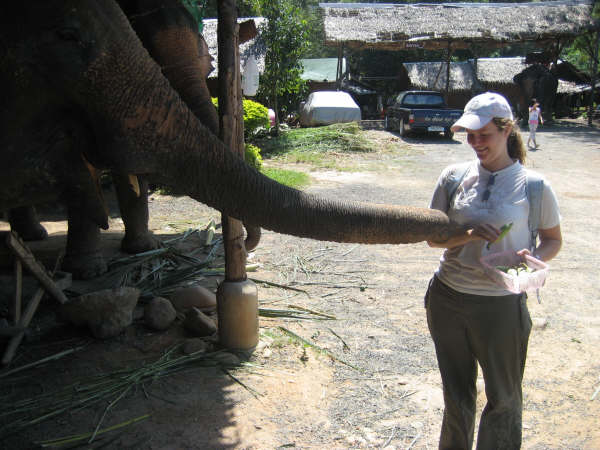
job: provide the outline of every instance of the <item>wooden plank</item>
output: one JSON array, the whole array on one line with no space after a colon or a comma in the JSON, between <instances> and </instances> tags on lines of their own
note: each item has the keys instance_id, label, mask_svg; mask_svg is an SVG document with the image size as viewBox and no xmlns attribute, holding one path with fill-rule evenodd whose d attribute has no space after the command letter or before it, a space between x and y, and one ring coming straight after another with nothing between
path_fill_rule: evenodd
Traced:
<instances>
[{"instance_id":1,"label":"wooden plank","mask_svg":"<svg viewBox=\"0 0 600 450\"><path fill-rule=\"evenodd\" d=\"M19 258L14 258L15 276L15 285L14 308L14 324L17 325L21 319L22 301L22 283L23 279L22 272L22 264Z\"/></svg>"},{"instance_id":2,"label":"wooden plank","mask_svg":"<svg viewBox=\"0 0 600 450\"><path fill-rule=\"evenodd\" d=\"M7 345L1 361L1 365L8 365L13 359L17 349L25 335L25 330L29 325L46 291L43 287L39 287L32 298L29 302L18 324L18 327L13 327L22 330L14 334ZM71 274L64 272L56 272L60 264L61 257L59 257L55 265L53 272L55 275L59 275L59 279L56 284L59 288L64 289L72 285L72 281Z\"/></svg>"},{"instance_id":3,"label":"wooden plank","mask_svg":"<svg viewBox=\"0 0 600 450\"><path fill-rule=\"evenodd\" d=\"M48 292L54 298L61 303L66 303L68 299L59 287L53 282L52 277L48 274L46 269L42 265L38 263L34 256L21 240L17 237L15 233L11 232L7 234L6 241L7 246L13 251L23 264L42 285Z\"/></svg>"}]
</instances>

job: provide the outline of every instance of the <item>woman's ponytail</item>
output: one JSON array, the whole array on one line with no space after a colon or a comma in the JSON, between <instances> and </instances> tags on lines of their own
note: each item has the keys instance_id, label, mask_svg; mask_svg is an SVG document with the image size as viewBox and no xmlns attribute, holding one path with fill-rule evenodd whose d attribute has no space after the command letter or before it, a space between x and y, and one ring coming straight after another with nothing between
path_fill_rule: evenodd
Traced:
<instances>
[{"instance_id":1,"label":"woman's ponytail","mask_svg":"<svg viewBox=\"0 0 600 450\"><path fill-rule=\"evenodd\" d=\"M521 135L518 129L517 123L509 119L498 118L494 118L493 121L500 130L504 130L509 126L511 126L511 130L507 142L507 147L510 158L518 160L521 164L525 164L526 154L526 149L523 143Z\"/></svg>"}]
</instances>

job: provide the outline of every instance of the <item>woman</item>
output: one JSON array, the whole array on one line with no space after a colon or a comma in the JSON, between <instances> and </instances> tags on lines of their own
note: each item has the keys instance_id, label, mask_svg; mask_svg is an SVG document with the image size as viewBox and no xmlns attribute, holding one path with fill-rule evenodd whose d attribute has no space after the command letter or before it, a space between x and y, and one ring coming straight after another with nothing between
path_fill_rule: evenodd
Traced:
<instances>
[{"instance_id":1,"label":"woman","mask_svg":"<svg viewBox=\"0 0 600 450\"><path fill-rule=\"evenodd\" d=\"M531 236L528 229L527 171L523 166L526 151L513 120L511 109L505 98L498 94L488 92L475 97L468 102L462 116L452 127L452 131L466 129L468 142L475 152L477 159L469 163L453 195L448 193L450 179L457 165L446 168L439 178L430 207L447 213L450 218L465 227L464 233L442 242L429 242L429 246L445 248L439 267L431 281L425 297L429 329L434 342L443 385L445 406L439 449L471 449L473 441L476 398L477 363L481 366L485 382L487 404L481 416L477 444L477 449L517 449L521 445L522 380L531 321L527 308L525 294L513 294L496 285L485 275L479 258L487 254L511 249L522 255L531 253ZM539 224L539 245L533 249L534 256L547 262L558 253L562 242L559 213L556 198L548 183L544 181ZM513 223L509 233L496 242L502 225Z\"/></svg>"},{"instance_id":2,"label":"woman","mask_svg":"<svg viewBox=\"0 0 600 450\"><path fill-rule=\"evenodd\" d=\"M537 148L537 144L535 138L537 128L539 124L543 124L543 120L540 109L539 104L535 98L534 98L529 108L529 137L527 142L527 146L530 147L530 143L533 142L534 148Z\"/></svg>"}]
</instances>

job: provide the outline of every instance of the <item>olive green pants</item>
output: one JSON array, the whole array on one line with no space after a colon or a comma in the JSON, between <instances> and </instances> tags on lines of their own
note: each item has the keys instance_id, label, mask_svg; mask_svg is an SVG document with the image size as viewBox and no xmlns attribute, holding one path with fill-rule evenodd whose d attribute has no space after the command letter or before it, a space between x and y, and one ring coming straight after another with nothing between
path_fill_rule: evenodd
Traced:
<instances>
[{"instance_id":1,"label":"olive green pants","mask_svg":"<svg viewBox=\"0 0 600 450\"><path fill-rule=\"evenodd\" d=\"M526 294L519 294L496 297L480 296L461 293L445 285L434 276L430 283L425 299L428 325L435 346L439 369L442 377L445 407L439 449L471 449L473 442L476 402L477 362L482 367L487 403L482 413L478 431L477 450L498 449L520 449L522 433L522 380L531 325L531 320L526 304Z\"/></svg>"}]
</instances>

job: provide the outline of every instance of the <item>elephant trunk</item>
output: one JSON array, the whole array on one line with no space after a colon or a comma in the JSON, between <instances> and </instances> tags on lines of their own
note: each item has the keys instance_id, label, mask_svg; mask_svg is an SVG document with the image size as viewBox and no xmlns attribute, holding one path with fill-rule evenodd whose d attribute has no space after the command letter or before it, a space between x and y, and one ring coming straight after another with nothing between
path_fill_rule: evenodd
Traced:
<instances>
[{"instance_id":1,"label":"elephant trunk","mask_svg":"<svg viewBox=\"0 0 600 450\"><path fill-rule=\"evenodd\" d=\"M99 38L84 44L86 68L82 74L71 64L64 64L60 72L54 76L53 83L61 82L68 86L67 92L91 115L90 121L96 128L96 137L106 140L100 146L104 153L87 157L88 161L100 160L113 169L126 173L151 174L175 189L248 224L259 226L278 232L322 240L364 243L408 243L426 240L443 241L456 231L445 214L429 209L335 201L302 192L279 184L249 166L237 155L227 149L222 142L201 123L173 89L157 65L144 49L124 16L115 4L102 2L103 14L91 14L86 22L100 27L96 34ZM55 55L46 52L47 64L56 65ZM111 7L110 21L97 23ZM79 14L82 8L68 8L66 14ZM99 3L87 2L92 7L100 7Z\"/></svg>"},{"instance_id":2,"label":"elephant trunk","mask_svg":"<svg viewBox=\"0 0 600 450\"><path fill-rule=\"evenodd\" d=\"M444 241L456 230L445 214L431 209L351 202L341 202L310 194L284 186L270 179L243 162L241 158L225 148L221 142L198 122L182 120L186 124L188 141L184 144L189 150L176 150L161 154L164 182L169 184L177 183L176 189L200 201L244 222L282 233L321 240L372 244L421 242L425 240ZM205 147L201 153L190 149Z\"/></svg>"}]
</instances>

